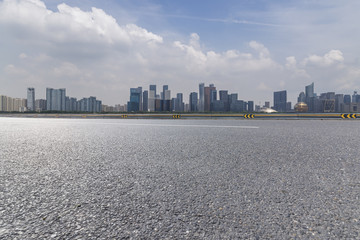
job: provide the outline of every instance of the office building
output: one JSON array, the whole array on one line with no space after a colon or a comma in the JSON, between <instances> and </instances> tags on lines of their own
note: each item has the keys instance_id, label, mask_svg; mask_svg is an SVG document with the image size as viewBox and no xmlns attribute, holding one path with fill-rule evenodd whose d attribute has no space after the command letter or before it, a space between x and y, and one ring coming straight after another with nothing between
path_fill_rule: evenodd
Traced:
<instances>
[{"instance_id":1,"label":"office building","mask_svg":"<svg viewBox=\"0 0 360 240\"><path fill-rule=\"evenodd\" d=\"M360 103L360 95L356 92L358 91L354 91L353 95L352 96L352 103Z\"/></svg>"},{"instance_id":2,"label":"office building","mask_svg":"<svg viewBox=\"0 0 360 240\"><path fill-rule=\"evenodd\" d=\"M220 90L219 93L219 100L223 102L224 109L222 110L225 111L229 111L230 108L229 103L229 98L228 91L226 90ZM219 106L219 103L218 104Z\"/></svg>"},{"instance_id":3,"label":"office building","mask_svg":"<svg viewBox=\"0 0 360 240\"><path fill-rule=\"evenodd\" d=\"M127 104L128 108L128 112L137 112L141 111L142 101L142 87L137 87L139 88L130 88L130 100Z\"/></svg>"},{"instance_id":4,"label":"office building","mask_svg":"<svg viewBox=\"0 0 360 240\"><path fill-rule=\"evenodd\" d=\"M148 105L149 93L146 89L143 93L143 111L146 112L148 111L149 107Z\"/></svg>"},{"instance_id":5,"label":"office building","mask_svg":"<svg viewBox=\"0 0 360 240\"><path fill-rule=\"evenodd\" d=\"M189 111L192 112L197 112L198 110L198 94L196 92L192 92L191 94L190 92L189 101Z\"/></svg>"},{"instance_id":6,"label":"office building","mask_svg":"<svg viewBox=\"0 0 360 240\"><path fill-rule=\"evenodd\" d=\"M248 106L247 111L250 112L254 112L254 101L248 101Z\"/></svg>"},{"instance_id":7,"label":"office building","mask_svg":"<svg viewBox=\"0 0 360 240\"><path fill-rule=\"evenodd\" d=\"M302 91L299 95L298 100L297 98L297 102L304 102L305 104L306 98L304 91L303 93Z\"/></svg>"},{"instance_id":8,"label":"office building","mask_svg":"<svg viewBox=\"0 0 360 240\"><path fill-rule=\"evenodd\" d=\"M348 93L347 95L344 95L344 103L346 104L350 104L351 102L351 97Z\"/></svg>"},{"instance_id":9,"label":"office building","mask_svg":"<svg viewBox=\"0 0 360 240\"><path fill-rule=\"evenodd\" d=\"M286 112L287 110L287 94L286 90L282 90L284 91L280 91L274 92L274 110L278 111L279 112Z\"/></svg>"},{"instance_id":10,"label":"office building","mask_svg":"<svg viewBox=\"0 0 360 240\"><path fill-rule=\"evenodd\" d=\"M177 112L183 112L184 110L183 94L181 93L177 93L177 97L173 100L175 101L174 106L174 110Z\"/></svg>"},{"instance_id":11,"label":"office building","mask_svg":"<svg viewBox=\"0 0 360 240\"><path fill-rule=\"evenodd\" d=\"M213 84L209 84L211 85L208 87L204 87L204 110L205 112L209 112L211 109L211 92L212 92L217 89L216 88Z\"/></svg>"},{"instance_id":12,"label":"office building","mask_svg":"<svg viewBox=\"0 0 360 240\"><path fill-rule=\"evenodd\" d=\"M165 93L168 89L168 85L163 85L163 91L161 93L161 99L165 100ZM167 100L169 100L168 98Z\"/></svg>"},{"instance_id":13,"label":"office building","mask_svg":"<svg viewBox=\"0 0 360 240\"><path fill-rule=\"evenodd\" d=\"M205 97L205 92L204 94L205 89L205 85L204 83L200 83L199 86L199 92L198 111L202 112L204 111Z\"/></svg>"},{"instance_id":14,"label":"office building","mask_svg":"<svg viewBox=\"0 0 360 240\"><path fill-rule=\"evenodd\" d=\"M36 110L35 105L35 89L33 88L27 88L27 110L30 111L34 111Z\"/></svg>"},{"instance_id":15,"label":"office building","mask_svg":"<svg viewBox=\"0 0 360 240\"><path fill-rule=\"evenodd\" d=\"M308 98L314 97L314 83L311 84L305 87L305 97Z\"/></svg>"}]
</instances>

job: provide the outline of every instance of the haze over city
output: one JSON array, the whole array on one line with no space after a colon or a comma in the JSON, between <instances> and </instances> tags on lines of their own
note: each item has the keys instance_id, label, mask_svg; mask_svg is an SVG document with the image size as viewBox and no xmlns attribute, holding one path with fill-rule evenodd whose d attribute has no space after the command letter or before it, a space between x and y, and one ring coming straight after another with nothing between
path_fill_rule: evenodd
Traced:
<instances>
[{"instance_id":1,"label":"haze over city","mask_svg":"<svg viewBox=\"0 0 360 240\"><path fill-rule=\"evenodd\" d=\"M45 87L66 88L69 95L77 97L96 96L106 104L126 103L129 98L129 89L138 86L167 85L176 92L183 92L185 97L197 89L200 82L213 83L220 89L228 89L239 94L239 98L253 100L256 104L272 100L274 91L287 89L289 101L295 103L299 92L304 90L304 86L316 81L316 92L332 91L350 94L355 90L360 90L359 29L359 1L225 1L128 1L78 1L2 0L0 4L0 44L1 48L0 69L1 94L24 98L26 87L35 87L39 98L45 98Z\"/></svg>"}]
</instances>

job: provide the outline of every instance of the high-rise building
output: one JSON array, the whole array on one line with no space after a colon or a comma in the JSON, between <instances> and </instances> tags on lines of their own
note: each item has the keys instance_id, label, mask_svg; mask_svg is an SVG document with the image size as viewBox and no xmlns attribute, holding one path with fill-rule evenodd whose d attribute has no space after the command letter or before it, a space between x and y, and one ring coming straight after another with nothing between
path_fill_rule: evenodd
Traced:
<instances>
[{"instance_id":1,"label":"high-rise building","mask_svg":"<svg viewBox=\"0 0 360 240\"><path fill-rule=\"evenodd\" d=\"M302 92L299 94L298 101L299 102L305 102L306 101L306 97L304 92Z\"/></svg>"},{"instance_id":2,"label":"high-rise building","mask_svg":"<svg viewBox=\"0 0 360 240\"><path fill-rule=\"evenodd\" d=\"M6 111L7 105L7 97L3 95L0 95L0 112Z\"/></svg>"},{"instance_id":3,"label":"high-rise building","mask_svg":"<svg viewBox=\"0 0 360 240\"><path fill-rule=\"evenodd\" d=\"M149 91L154 91L154 98L155 98L157 94L156 91L156 85L150 85L149 87Z\"/></svg>"},{"instance_id":4,"label":"high-rise building","mask_svg":"<svg viewBox=\"0 0 360 240\"><path fill-rule=\"evenodd\" d=\"M47 111L65 111L66 109L66 88L60 89L47 88L46 91Z\"/></svg>"},{"instance_id":5,"label":"high-rise building","mask_svg":"<svg viewBox=\"0 0 360 240\"><path fill-rule=\"evenodd\" d=\"M227 90L220 90L219 93L219 100L223 102L224 106L224 111L230 111L229 97L228 92Z\"/></svg>"},{"instance_id":6,"label":"high-rise building","mask_svg":"<svg viewBox=\"0 0 360 240\"><path fill-rule=\"evenodd\" d=\"M24 112L26 109L27 103L27 99L15 98L10 97L2 95L0 95L0 111L9 112Z\"/></svg>"},{"instance_id":7,"label":"high-rise building","mask_svg":"<svg viewBox=\"0 0 360 240\"><path fill-rule=\"evenodd\" d=\"M163 100L171 100L171 90L166 89L165 91L164 89L163 96Z\"/></svg>"},{"instance_id":8,"label":"high-rise building","mask_svg":"<svg viewBox=\"0 0 360 240\"><path fill-rule=\"evenodd\" d=\"M211 85L208 87L204 87L204 111L209 112L211 109L211 92L212 92L217 89L216 88L213 84L209 84Z\"/></svg>"},{"instance_id":9,"label":"high-rise building","mask_svg":"<svg viewBox=\"0 0 360 240\"><path fill-rule=\"evenodd\" d=\"M46 109L46 100L44 99L36 99L35 102L35 110L39 112L47 110Z\"/></svg>"},{"instance_id":10,"label":"high-rise building","mask_svg":"<svg viewBox=\"0 0 360 240\"><path fill-rule=\"evenodd\" d=\"M279 112L286 112L287 110L287 94L286 90L282 90L284 91L280 91L274 92L274 109Z\"/></svg>"},{"instance_id":11,"label":"high-rise building","mask_svg":"<svg viewBox=\"0 0 360 240\"><path fill-rule=\"evenodd\" d=\"M199 90L198 111L202 112L204 111L205 99L205 85L204 83L200 83L199 86Z\"/></svg>"},{"instance_id":12,"label":"high-rise building","mask_svg":"<svg viewBox=\"0 0 360 240\"><path fill-rule=\"evenodd\" d=\"M148 109L150 112L154 112L155 110L155 100L156 100L155 96L155 92L152 90L149 91L148 105Z\"/></svg>"},{"instance_id":13,"label":"high-rise building","mask_svg":"<svg viewBox=\"0 0 360 240\"><path fill-rule=\"evenodd\" d=\"M173 100L175 100L175 104L174 105L175 109L174 110L178 112L183 112L184 110L183 95L182 93L177 93L177 97Z\"/></svg>"},{"instance_id":14,"label":"high-rise building","mask_svg":"<svg viewBox=\"0 0 360 240\"><path fill-rule=\"evenodd\" d=\"M148 105L149 93L146 89L143 93L143 111L146 112L147 112L149 107Z\"/></svg>"},{"instance_id":15,"label":"high-rise building","mask_svg":"<svg viewBox=\"0 0 360 240\"><path fill-rule=\"evenodd\" d=\"M353 95L352 96L352 103L360 103L360 95L356 92L358 91L354 91Z\"/></svg>"},{"instance_id":16,"label":"high-rise building","mask_svg":"<svg viewBox=\"0 0 360 240\"><path fill-rule=\"evenodd\" d=\"M254 112L254 101L248 101L248 112Z\"/></svg>"},{"instance_id":17,"label":"high-rise building","mask_svg":"<svg viewBox=\"0 0 360 240\"><path fill-rule=\"evenodd\" d=\"M165 100L165 93L168 89L168 85L163 85L163 90L161 94L161 99Z\"/></svg>"},{"instance_id":18,"label":"high-rise building","mask_svg":"<svg viewBox=\"0 0 360 240\"><path fill-rule=\"evenodd\" d=\"M127 105L128 109L128 112L137 112L141 111L142 101L142 87L137 87L139 88L130 88L130 100Z\"/></svg>"},{"instance_id":19,"label":"high-rise building","mask_svg":"<svg viewBox=\"0 0 360 240\"><path fill-rule=\"evenodd\" d=\"M346 104L350 104L351 102L351 97L348 93L347 95L344 95L344 103Z\"/></svg>"},{"instance_id":20,"label":"high-rise building","mask_svg":"<svg viewBox=\"0 0 360 240\"><path fill-rule=\"evenodd\" d=\"M335 112L339 112L337 113L343 112L344 104L344 95L342 94L336 94L335 97Z\"/></svg>"},{"instance_id":21,"label":"high-rise building","mask_svg":"<svg viewBox=\"0 0 360 240\"><path fill-rule=\"evenodd\" d=\"M311 84L305 87L305 97L308 98L314 97L314 83Z\"/></svg>"},{"instance_id":22,"label":"high-rise building","mask_svg":"<svg viewBox=\"0 0 360 240\"><path fill-rule=\"evenodd\" d=\"M198 94L196 92L192 92L191 94L190 92L189 101L189 111L193 112L197 112L198 110Z\"/></svg>"},{"instance_id":23,"label":"high-rise building","mask_svg":"<svg viewBox=\"0 0 360 240\"><path fill-rule=\"evenodd\" d=\"M27 88L27 110L29 111L33 111L37 110L35 108L35 89L33 88Z\"/></svg>"}]
</instances>

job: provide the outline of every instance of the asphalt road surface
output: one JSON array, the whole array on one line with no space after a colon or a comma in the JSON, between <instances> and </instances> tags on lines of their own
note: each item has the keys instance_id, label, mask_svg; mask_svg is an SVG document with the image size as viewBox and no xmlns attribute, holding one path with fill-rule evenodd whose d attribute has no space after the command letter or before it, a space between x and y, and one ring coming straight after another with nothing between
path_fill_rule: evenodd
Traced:
<instances>
[{"instance_id":1,"label":"asphalt road surface","mask_svg":"<svg viewBox=\"0 0 360 240\"><path fill-rule=\"evenodd\" d=\"M110 120L0 118L0 239L360 239L360 127L358 122L342 120Z\"/></svg>"}]
</instances>

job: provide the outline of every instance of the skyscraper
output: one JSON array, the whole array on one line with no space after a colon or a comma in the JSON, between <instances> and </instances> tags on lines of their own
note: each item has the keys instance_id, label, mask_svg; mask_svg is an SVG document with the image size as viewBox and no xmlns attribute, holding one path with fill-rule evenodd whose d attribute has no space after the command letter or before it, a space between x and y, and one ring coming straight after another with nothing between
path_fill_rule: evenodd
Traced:
<instances>
[{"instance_id":1,"label":"skyscraper","mask_svg":"<svg viewBox=\"0 0 360 240\"><path fill-rule=\"evenodd\" d=\"M60 89L47 88L46 91L47 111L65 111L66 109L66 88Z\"/></svg>"},{"instance_id":2,"label":"skyscraper","mask_svg":"<svg viewBox=\"0 0 360 240\"><path fill-rule=\"evenodd\" d=\"M299 102L305 102L306 101L306 97L304 92L302 92L299 94L298 101Z\"/></svg>"},{"instance_id":3,"label":"skyscraper","mask_svg":"<svg viewBox=\"0 0 360 240\"><path fill-rule=\"evenodd\" d=\"M254 110L254 101L248 101L248 112L253 112Z\"/></svg>"},{"instance_id":4,"label":"skyscraper","mask_svg":"<svg viewBox=\"0 0 360 240\"><path fill-rule=\"evenodd\" d=\"M183 95L182 93L177 93L177 98L175 100L175 111L179 112L183 112L184 110Z\"/></svg>"},{"instance_id":5,"label":"skyscraper","mask_svg":"<svg viewBox=\"0 0 360 240\"><path fill-rule=\"evenodd\" d=\"M148 110L148 103L149 93L146 89L143 93L143 111L147 112Z\"/></svg>"},{"instance_id":6,"label":"skyscraper","mask_svg":"<svg viewBox=\"0 0 360 240\"><path fill-rule=\"evenodd\" d=\"M305 87L305 97L308 98L314 97L314 83L311 84Z\"/></svg>"},{"instance_id":7,"label":"skyscraper","mask_svg":"<svg viewBox=\"0 0 360 240\"><path fill-rule=\"evenodd\" d=\"M192 112L197 112L198 110L198 94L196 92L192 92L191 94L190 92L189 101L189 110Z\"/></svg>"},{"instance_id":8,"label":"skyscraper","mask_svg":"<svg viewBox=\"0 0 360 240\"><path fill-rule=\"evenodd\" d=\"M130 88L130 100L127 104L128 110L128 112L136 112L141 111L142 99L142 87L137 87L139 88Z\"/></svg>"},{"instance_id":9,"label":"skyscraper","mask_svg":"<svg viewBox=\"0 0 360 240\"><path fill-rule=\"evenodd\" d=\"M168 85L163 85L163 92L161 94L161 99L165 100L165 93L168 89Z\"/></svg>"},{"instance_id":10,"label":"skyscraper","mask_svg":"<svg viewBox=\"0 0 360 240\"><path fill-rule=\"evenodd\" d=\"M274 109L277 111L282 112L286 112L287 108L287 94L286 90L282 90L284 91L280 91L274 92Z\"/></svg>"},{"instance_id":11,"label":"skyscraper","mask_svg":"<svg viewBox=\"0 0 360 240\"><path fill-rule=\"evenodd\" d=\"M35 89L33 88L27 88L27 110L29 111L33 111L37 110L35 108Z\"/></svg>"},{"instance_id":12,"label":"skyscraper","mask_svg":"<svg viewBox=\"0 0 360 240\"><path fill-rule=\"evenodd\" d=\"M150 85L149 87L149 91L154 91L154 97L155 95L154 99L155 98L157 93L156 92L156 85Z\"/></svg>"},{"instance_id":13,"label":"skyscraper","mask_svg":"<svg viewBox=\"0 0 360 240\"><path fill-rule=\"evenodd\" d=\"M217 89L216 88L213 84L209 84L211 85L208 87L204 87L204 111L209 112L211 109L211 92L212 92Z\"/></svg>"},{"instance_id":14,"label":"skyscraper","mask_svg":"<svg viewBox=\"0 0 360 240\"><path fill-rule=\"evenodd\" d=\"M228 91L226 90L220 90L219 92L219 96L220 102L221 100L224 104L224 111L229 111L229 98Z\"/></svg>"},{"instance_id":15,"label":"skyscraper","mask_svg":"<svg viewBox=\"0 0 360 240\"><path fill-rule=\"evenodd\" d=\"M204 83L200 83L199 86L199 98L198 103L199 101L198 107L198 111L203 112L204 110L205 98L204 91L205 85Z\"/></svg>"},{"instance_id":16,"label":"skyscraper","mask_svg":"<svg viewBox=\"0 0 360 240\"><path fill-rule=\"evenodd\" d=\"M156 93L156 85L150 85L149 87L148 104L148 111L153 112L155 111L155 107Z\"/></svg>"}]
</instances>

